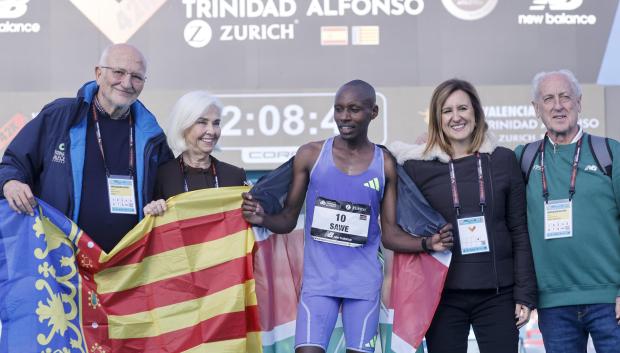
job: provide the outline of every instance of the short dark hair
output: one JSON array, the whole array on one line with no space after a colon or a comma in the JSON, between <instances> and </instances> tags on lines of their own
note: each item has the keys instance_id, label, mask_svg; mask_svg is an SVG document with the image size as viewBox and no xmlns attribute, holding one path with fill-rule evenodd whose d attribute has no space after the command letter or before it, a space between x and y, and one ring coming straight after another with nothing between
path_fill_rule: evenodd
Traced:
<instances>
[{"instance_id":1,"label":"short dark hair","mask_svg":"<svg viewBox=\"0 0 620 353\"><path fill-rule=\"evenodd\" d=\"M354 87L358 89L367 97L363 100L368 103L371 108L376 104L376 93L374 87L365 81L359 79L355 79L346 83L340 87L339 92L346 87Z\"/></svg>"}]
</instances>

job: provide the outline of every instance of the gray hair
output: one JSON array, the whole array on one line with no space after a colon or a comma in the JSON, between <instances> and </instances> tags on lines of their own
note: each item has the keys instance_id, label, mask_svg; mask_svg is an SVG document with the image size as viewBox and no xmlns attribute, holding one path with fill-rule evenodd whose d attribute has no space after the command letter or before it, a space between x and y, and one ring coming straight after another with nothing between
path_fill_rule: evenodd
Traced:
<instances>
[{"instance_id":1,"label":"gray hair","mask_svg":"<svg viewBox=\"0 0 620 353\"><path fill-rule=\"evenodd\" d=\"M538 99L540 95L540 86L543 80L552 75L562 75L568 80L574 95L578 97L582 95L581 87L577 79L573 73L569 70L565 69L560 70L545 72L540 72L535 75L532 81L532 98L534 101Z\"/></svg>"},{"instance_id":2,"label":"gray hair","mask_svg":"<svg viewBox=\"0 0 620 353\"><path fill-rule=\"evenodd\" d=\"M167 134L167 140L176 157L188 149L184 137L185 130L192 126L203 113L212 106L218 109L220 115L222 111L223 106L219 99L211 94L207 91L191 91L179 98L175 104L170 115L169 124Z\"/></svg>"},{"instance_id":3,"label":"gray hair","mask_svg":"<svg viewBox=\"0 0 620 353\"><path fill-rule=\"evenodd\" d=\"M143 66L146 73L147 63L146 59L140 50L134 46L130 44L122 43L110 45L104 49L99 59L98 66L105 66L109 65L108 59L110 55L114 53L118 55L119 54L114 52L121 52L125 55L133 55L135 60L136 58Z\"/></svg>"}]
</instances>

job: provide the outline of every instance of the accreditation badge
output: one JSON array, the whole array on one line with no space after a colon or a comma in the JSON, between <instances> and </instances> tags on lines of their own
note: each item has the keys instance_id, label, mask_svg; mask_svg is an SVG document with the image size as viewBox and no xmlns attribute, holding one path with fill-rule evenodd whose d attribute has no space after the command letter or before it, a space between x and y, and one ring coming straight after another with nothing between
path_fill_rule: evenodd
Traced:
<instances>
[{"instance_id":1,"label":"accreditation badge","mask_svg":"<svg viewBox=\"0 0 620 353\"><path fill-rule=\"evenodd\" d=\"M457 218L460 245L461 249L461 254L465 255L486 252L490 250L484 214L481 214L476 216Z\"/></svg>"},{"instance_id":2,"label":"accreditation badge","mask_svg":"<svg viewBox=\"0 0 620 353\"><path fill-rule=\"evenodd\" d=\"M118 175L111 175L107 178L108 186L108 195L110 207L110 212L113 214L137 214L136 209L135 193L133 180L130 176Z\"/></svg>"},{"instance_id":3,"label":"accreditation badge","mask_svg":"<svg viewBox=\"0 0 620 353\"><path fill-rule=\"evenodd\" d=\"M563 199L561 200L553 200L549 201L544 204L544 239L548 240L551 239L573 237L572 222L572 201L567 199Z\"/></svg>"},{"instance_id":4,"label":"accreditation badge","mask_svg":"<svg viewBox=\"0 0 620 353\"><path fill-rule=\"evenodd\" d=\"M357 204L345 201L336 201L318 197L315 202L311 231L312 238L317 241L352 247L358 247L362 246L367 242L368 236L371 212L371 205Z\"/></svg>"}]
</instances>

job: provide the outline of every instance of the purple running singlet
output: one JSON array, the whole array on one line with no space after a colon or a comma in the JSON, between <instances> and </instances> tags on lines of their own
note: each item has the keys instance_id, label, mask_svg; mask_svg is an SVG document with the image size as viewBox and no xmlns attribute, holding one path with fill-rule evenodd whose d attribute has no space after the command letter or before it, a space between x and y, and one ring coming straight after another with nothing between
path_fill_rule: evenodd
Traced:
<instances>
[{"instance_id":1,"label":"purple running singlet","mask_svg":"<svg viewBox=\"0 0 620 353\"><path fill-rule=\"evenodd\" d=\"M366 171L356 175L347 175L336 167L332 155L333 137L325 141L319 157L310 173L310 178L306 196L305 242L304 255L304 272L302 286L302 293L334 297L369 300L376 300L383 280L382 265L378 256L381 233L378 221L385 182L383 152L376 144L373 159Z\"/></svg>"}]
</instances>

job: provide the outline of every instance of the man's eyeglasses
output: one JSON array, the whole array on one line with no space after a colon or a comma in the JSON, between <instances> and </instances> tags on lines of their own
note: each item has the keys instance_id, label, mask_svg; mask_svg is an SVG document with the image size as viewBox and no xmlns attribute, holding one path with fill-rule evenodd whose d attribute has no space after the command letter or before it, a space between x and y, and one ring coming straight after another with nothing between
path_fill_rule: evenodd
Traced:
<instances>
[{"instance_id":1,"label":"man's eyeglasses","mask_svg":"<svg viewBox=\"0 0 620 353\"><path fill-rule=\"evenodd\" d=\"M129 72L121 68L116 68L105 66L99 66L99 68L103 69L107 69L111 70L112 74L112 77L116 80L121 80L127 75L131 76L130 77L131 83L134 85L141 85L145 83L146 77L136 73Z\"/></svg>"}]
</instances>

